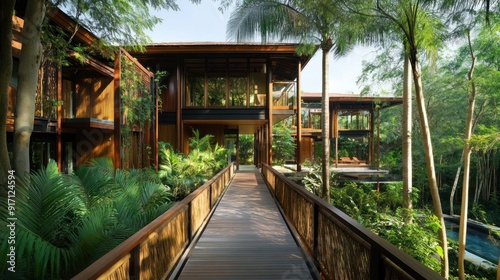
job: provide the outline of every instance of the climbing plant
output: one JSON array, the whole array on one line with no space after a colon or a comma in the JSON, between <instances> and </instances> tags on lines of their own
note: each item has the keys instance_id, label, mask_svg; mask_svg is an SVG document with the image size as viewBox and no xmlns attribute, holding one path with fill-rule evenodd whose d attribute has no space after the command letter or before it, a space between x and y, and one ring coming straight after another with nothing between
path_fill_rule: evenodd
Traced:
<instances>
[{"instance_id":1,"label":"climbing plant","mask_svg":"<svg viewBox=\"0 0 500 280\"><path fill-rule=\"evenodd\" d=\"M133 132L139 132L138 144L136 143L137 147L144 147L144 137L146 130L146 126L151 125L150 120L152 120L155 106L153 96L150 89L150 81L148 76L137 67L133 60L129 59L125 54L120 55L121 62L121 81L120 85L121 89L121 95L122 127L121 133L122 141L122 148L124 152L123 161L124 166L131 166L135 159L140 166L144 157L143 148L138 148L135 156L132 149L133 137Z\"/></svg>"}]
</instances>

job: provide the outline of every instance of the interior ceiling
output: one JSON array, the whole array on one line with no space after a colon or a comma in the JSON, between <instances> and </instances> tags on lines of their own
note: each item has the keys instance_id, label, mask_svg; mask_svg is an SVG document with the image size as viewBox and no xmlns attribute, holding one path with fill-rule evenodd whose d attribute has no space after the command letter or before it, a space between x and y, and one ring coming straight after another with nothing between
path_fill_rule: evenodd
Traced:
<instances>
[{"instance_id":1,"label":"interior ceiling","mask_svg":"<svg viewBox=\"0 0 500 280\"><path fill-rule=\"evenodd\" d=\"M240 134L253 134L257 132L257 130L267 123L267 120L185 120L185 124L202 125L208 125L206 126L215 125L224 125L228 129L238 129ZM276 123L291 116L288 114L273 114L273 122Z\"/></svg>"}]
</instances>

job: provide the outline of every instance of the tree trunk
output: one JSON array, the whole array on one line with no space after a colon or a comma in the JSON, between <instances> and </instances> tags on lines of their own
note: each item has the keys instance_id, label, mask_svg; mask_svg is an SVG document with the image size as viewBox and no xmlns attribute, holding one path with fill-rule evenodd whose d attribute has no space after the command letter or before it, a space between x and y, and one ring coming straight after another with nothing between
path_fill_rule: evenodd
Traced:
<instances>
[{"instance_id":1,"label":"tree trunk","mask_svg":"<svg viewBox=\"0 0 500 280\"><path fill-rule=\"evenodd\" d=\"M469 97L468 111L464 141L464 146L463 150L464 160L463 164L464 168L462 192L461 213L460 218L459 237L458 241L459 249L458 256L459 262L458 260L459 279L464 280L465 278L465 268L464 263L466 239L467 227L468 214L469 182L471 149L469 141L471 139L472 133L474 110L477 92L473 76L476 59L472 48L470 36L470 32L467 33L470 53L472 62L468 75L468 80L471 86L471 94Z\"/></svg>"},{"instance_id":2,"label":"tree trunk","mask_svg":"<svg viewBox=\"0 0 500 280\"><path fill-rule=\"evenodd\" d=\"M0 26L3 26L0 29L0 61L2 61L0 68L0 186L4 186L7 182L8 172L11 168L7 146L6 125L8 109L8 90L12 72L12 28L13 26L12 21L13 11L15 3L15 0L2 0L0 3Z\"/></svg>"},{"instance_id":3,"label":"tree trunk","mask_svg":"<svg viewBox=\"0 0 500 280\"><path fill-rule=\"evenodd\" d=\"M457 170L451 192L450 197L450 215L453 216L454 214L454 206L453 208L454 197L458 183L459 177L461 171L464 155L463 157L463 153L462 153L460 161L460 165Z\"/></svg>"},{"instance_id":4,"label":"tree trunk","mask_svg":"<svg viewBox=\"0 0 500 280\"><path fill-rule=\"evenodd\" d=\"M411 65L406 51L407 49L405 43L404 52L405 52L403 84L403 94L402 139L402 156L403 178L403 220L407 223L412 223L412 218L411 212L412 208L412 146L412 102L411 79Z\"/></svg>"},{"instance_id":5,"label":"tree trunk","mask_svg":"<svg viewBox=\"0 0 500 280\"><path fill-rule=\"evenodd\" d=\"M426 168L431 196L432 197L434 214L439 219L441 226L438 232L438 234L440 245L443 250L441 273L442 277L449 278L449 267L448 252L446 231L437 183L434 162L431 138L423 92L421 74L416 53L416 47L414 53L411 57L413 77L415 85L417 106L420 119L421 131L423 140L426 163Z\"/></svg>"},{"instance_id":6,"label":"tree trunk","mask_svg":"<svg viewBox=\"0 0 500 280\"><path fill-rule=\"evenodd\" d=\"M46 10L45 0L28 0L26 10L22 35L23 41L19 61L19 81L17 93L14 129L14 166L18 175L30 172L30 162L29 153L30 139L34 123L35 101L38 77L38 72L41 60L42 53L41 38L41 29Z\"/></svg>"},{"instance_id":7,"label":"tree trunk","mask_svg":"<svg viewBox=\"0 0 500 280\"><path fill-rule=\"evenodd\" d=\"M322 174L323 188L322 193L323 199L329 203L330 201L330 139L329 94L329 67L328 54L332 47L332 42L330 38L321 44L322 54L322 69L323 73L322 82L322 141L323 148L322 161Z\"/></svg>"}]
</instances>

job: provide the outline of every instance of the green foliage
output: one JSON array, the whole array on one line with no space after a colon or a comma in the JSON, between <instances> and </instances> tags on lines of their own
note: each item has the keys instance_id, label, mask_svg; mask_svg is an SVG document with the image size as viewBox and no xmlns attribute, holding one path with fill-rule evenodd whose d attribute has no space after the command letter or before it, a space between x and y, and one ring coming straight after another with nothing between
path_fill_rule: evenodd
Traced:
<instances>
[{"instance_id":1,"label":"green foliage","mask_svg":"<svg viewBox=\"0 0 500 280\"><path fill-rule=\"evenodd\" d=\"M239 138L239 158L240 164L252 164L254 159L254 136L252 135L240 135Z\"/></svg>"},{"instance_id":2,"label":"green foliage","mask_svg":"<svg viewBox=\"0 0 500 280\"><path fill-rule=\"evenodd\" d=\"M176 153L170 144L162 142L159 143L159 176L164 183L172 189L173 196L177 201L188 195L194 190L223 169L227 164L227 150L216 143L214 144L211 143L212 135L207 135L200 138L199 131L193 131L194 137L190 138L190 145L191 150L187 156L181 153Z\"/></svg>"},{"instance_id":3,"label":"green foliage","mask_svg":"<svg viewBox=\"0 0 500 280\"><path fill-rule=\"evenodd\" d=\"M440 271L440 260L438 256L442 256L442 250L439 245L436 233L440 226L439 220L429 212L425 211L414 216L414 223L404 223L402 216L402 183L385 184L379 188L381 192L377 192L375 184L360 184L353 182L345 182L341 184L337 183L330 191L332 205L336 207L371 230L414 257L427 266L438 272ZM313 168L302 181L302 185L308 190L316 194L321 191L321 175ZM418 190L414 190L414 200L418 199ZM336 178L332 178L333 183Z\"/></svg>"},{"instance_id":4,"label":"green foliage","mask_svg":"<svg viewBox=\"0 0 500 280\"><path fill-rule=\"evenodd\" d=\"M286 160L293 159L295 154L295 149L296 147L295 140L292 136L292 130L281 123L279 123L273 126L272 148L273 150L273 164L279 165L280 164L284 164Z\"/></svg>"},{"instance_id":5,"label":"green foliage","mask_svg":"<svg viewBox=\"0 0 500 280\"><path fill-rule=\"evenodd\" d=\"M401 209L396 210L398 211L380 215L377 220L372 220L369 224L365 224L368 228L407 253L428 267L439 273L441 269L440 257L442 257L442 250L439 245L436 232L440 227L439 221L435 216L428 212L424 212L421 219L416 214L414 217L414 222L410 224L403 221L402 216Z\"/></svg>"},{"instance_id":6,"label":"green foliage","mask_svg":"<svg viewBox=\"0 0 500 280\"><path fill-rule=\"evenodd\" d=\"M81 0L77 1L71 0L51 0L48 2L64 7L66 12L82 25L111 45L117 44L137 48L142 44L150 42L150 38L145 31L150 30L156 25L161 22L161 19L151 13L151 9L165 9L178 10L178 7L173 0L148 0L144 1L140 0L123 1L115 0L105 0L100 2L100 5L95 5L95 2L91 0ZM198 2L195 0L191 2Z\"/></svg>"},{"instance_id":7,"label":"green foliage","mask_svg":"<svg viewBox=\"0 0 500 280\"><path fill-rule=\"evenodd\" d=\"M73 174L62 174L58 172L57 165L54 161L50 161L46 168L34 172L29 176L19 176L16 191L16 277L30 279L67 279L74 275L120 243L168 209L171 205L170 200L171 196L170 189L162 184L154 171L149 169L127 171L113 168L112 161L106 158L98 158L81 167ZM2 210L0 234L0 259L2 263L2 274L6 277L10 272L6 271L7 255L9 248L6 237L10 235L6 226L9 222L6 210ZM3 196L0 202L2 209L7 209L7 201Z\"/></svg>"}]
</instances>

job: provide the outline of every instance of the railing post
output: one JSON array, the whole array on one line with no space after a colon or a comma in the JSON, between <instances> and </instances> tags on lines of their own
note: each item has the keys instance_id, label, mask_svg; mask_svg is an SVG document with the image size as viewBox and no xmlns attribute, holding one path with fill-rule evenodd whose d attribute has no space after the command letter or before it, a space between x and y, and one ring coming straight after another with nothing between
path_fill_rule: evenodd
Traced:
<instances>
[{"instance_id":1,"label":"railing post","mask_svg":"<svg viewBox=\"0 0 500 280\"><path fill-rule=\"evenodd\" d=\"M213 188L212 187L217 180L215 180L214 183L210 184L210 186L208 188L208 205L210 205L210 209L211 211L213 207L212 200L212 196L214 195L212 191Z\"/></svg>"},{"instance_id":2,"label":"railing post","mask_svg":"<svg viewBox=\"0 0 500 280\"><path fill-rule=\"evenodd\" d=\"M190 244L193 238L193 234L192 212L192 202L191 200L188 204L187 215L187 231L189 242Z\"/></svg>"},{"instance_id":3,"label":"railing post","mask_svg":"<svg viewBox=\"0 0 500 280\"><path fill-rule=\"evenodd\" d=\"M319 241L318 243L319 235L319 205L313 202L313 242L312 255L315 267L320 271L319 263L318 258L318 247Z\"/></svg>"},{"instance_id":4,"label":"railing post","mask_svg":"<svg viewBox=\"0 0 500 280\"><path fill-rule=\"evenodd\" d=\"M140 251L141 243L138 244L138 245L131 250L130 255L129 266L130 264L130 279L133 280L140 280L141 270Z\"/></svg>"},{"instance_id":5,"label":"railing post","mask_svg":"<svg viewBox=\"0 0 500 280\"><path fill-rule=\"evenodd\" d=\"M382 258L380 252L372 246L371 245L370 252L370 279L372 280L381 279L385 279L385 271L384 267L382 263Z\"/></svg>"}]
</instances>

